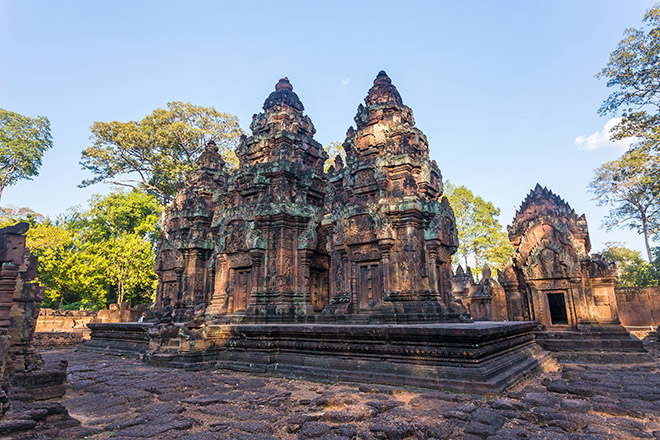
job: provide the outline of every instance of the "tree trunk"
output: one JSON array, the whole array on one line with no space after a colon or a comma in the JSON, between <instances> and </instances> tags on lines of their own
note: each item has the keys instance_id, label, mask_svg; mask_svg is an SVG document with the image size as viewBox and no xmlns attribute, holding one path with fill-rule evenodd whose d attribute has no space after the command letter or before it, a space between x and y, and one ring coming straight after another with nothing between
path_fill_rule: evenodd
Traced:
<instances>
[{"instance_id":1,"label":"tree trunk","mask_svg":"<svg viewBox=\"0 0 660 440\"><path fill-rule=\"evenodd\" d=\"M644 239L649 263L653 263L654 260L652 251L650 246L649 237L648 225L648 221L646 217L642 217L642 223Z\"/></svg>"}]
</instances>

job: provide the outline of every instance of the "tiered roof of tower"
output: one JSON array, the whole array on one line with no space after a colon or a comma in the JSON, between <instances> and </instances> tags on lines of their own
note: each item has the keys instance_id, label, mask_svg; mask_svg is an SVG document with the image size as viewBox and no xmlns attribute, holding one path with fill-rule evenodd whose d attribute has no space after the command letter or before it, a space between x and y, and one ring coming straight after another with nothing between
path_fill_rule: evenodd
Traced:
<instances>
[{"instance_id":1,"label":"tiered roof of tower","mask_svg":"<svg viewBox=\"0 0 660 440\"><path fill-rule=\"evenodd\" d=\"M263 107L264 112L254 115L250 128L253 134L248 137L242 137L236 152L239 158L239 167L243 168L260 163L273 162L284 159L305 164L322 171L324 161L328 158L320 143L313 139L316 130L310 118L303 114L304 107L287 78L281 78L275 87L275 91L271 93L265 101Z\"/></svg>"},{"instance_id":2,"label":"tiered roof of tower","mask_svg":"<svg viewBox=\"0 0 660 440\"><path fill-rule=\"evenodd\" d=\"M429 160L428 141L423 132L416 127L412 110L404 104L399 92L385 72L381 70L374 81L373 87L369 90L364 103L359 105L355 119L357 129L350 127L343 145L346 152L348 176L340 160L336 162L338 172L330 178L337 189L343 184L337 179L344 179L343 186L353 186L346 194L350 200L352 196L356 201L367 202L415 195L428 200L436 200L442 192L442 184L441 175L436 163ZM368 167L378 170L375 174L359 170Z\"/></svg>"},{"instance_id":3,"label":"tiered roof of tower","mask_svg":"<svg viewBox=\"0 0 660 440\"><path fill-rule=\"evenodd\" d=\"M527 196L521 204L520 208L517 210L512 223L508 228L509 237L515 248L519 242L519 238L525 233L527 229L541 218L552 218L560 229L568 229L578 239L584 242L585 251L583 252L588 253L590 249L590 242L588 232L588 228L585 215L578 215L575 211L567 202L547 188L537 183L535 187Z\"/></svg>"},{"instance_id":4,"label":"tiered roof of tower","mask_svg":"<svg viewBox=\"0 0 660 440\"><path fill-rule=\"evenodd\" d=\"M388 154L407 154L428 157L428 143L425 135L416 127L412 110L405 105L397 89L384 71L380 71L365 99L366 106L360 104L355 119L357 131L350 127L344 144L347 148L347 157L351 158L358 154L364 158L371 158Z\"/></svg>"}]
</instances>

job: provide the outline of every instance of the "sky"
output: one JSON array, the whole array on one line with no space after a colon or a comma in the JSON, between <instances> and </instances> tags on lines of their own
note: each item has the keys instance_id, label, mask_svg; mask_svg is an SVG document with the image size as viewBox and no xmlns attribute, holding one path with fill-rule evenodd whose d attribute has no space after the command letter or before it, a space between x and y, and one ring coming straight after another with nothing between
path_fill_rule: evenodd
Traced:
<instances>
[{"instance_id":1,"label":"sky","mask_svg":"<svg viewBox=\"0 0 660 440\"><path fill-rule=\"evenodd\" d=\"M343 138L378 71L385 69L414 113L417 126L428 136L431 158L437 161L444 178L457 185L463 185L501 209L500 223L508 225L527 194L538 182L559 195L580 214L586 213L594 253L602 249L607 241L625 242L629 248L644 251L642 236L626 228L608 232L600 227L609 208L598 207L587 187L596 167L621 155L628 144L609 142L607 131L615 122L596 113L609 91L604 81L593 76L604 67L627 27L641 27L643 14L654 2L641 0L465 1L221 1L62 1L0 0L0 108L33 117L40 115L50 118L54 147L45 154L39 176L4 189L0 205L25 206L53 218L75 205L85 206L92 195L108 193L112 188L103 184L77 188L91 174L79 167L81 152L90 145L90 127L94 121L136 121L172 101L190 102L236 115L245 131L280 77L288 76L317 130L315 138L324 145Z\"/></svg>"}]
</instances>

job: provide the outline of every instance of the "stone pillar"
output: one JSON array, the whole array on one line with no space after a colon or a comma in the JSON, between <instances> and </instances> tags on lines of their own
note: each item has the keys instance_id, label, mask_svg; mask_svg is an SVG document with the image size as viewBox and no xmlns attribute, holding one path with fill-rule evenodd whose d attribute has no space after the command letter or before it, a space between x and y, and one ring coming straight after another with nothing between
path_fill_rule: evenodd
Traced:
<instances>
[{"instance_id":1,"label":"stone pillar","mask_svg":"<svg viewBox=\"0 0 660 440\"><path fill-rule=\"evenodd\" d=\"M394 240L390 238L386 238L378 240L378 245L381 251L382 255L382 266L383 286L383 290L386 296L392 289L392 266L390 258L390 250L394 244Z\"/></svg>"},{"instance_id":2,"label":"stone pillar","mask_svg":"<svg viewBox=\"0 0 660 440\"><path fill-rule=\"evenodd\" d=\"M357 290L358 292L357 285L357 265L355 261L350 261L350 285L351 299L353 306L353 313L356 313L359 309L358 305Z\"/></svg>"},{"instance_id":3,"label":"stone pillar","mask_svg":"<svg viewBox=\"0 0 660 440\"><path fill-rule=\"evenodd\" d=\"M216 261L215 268L214 281L210 295L209 304L206 311L206 315L208 319L212 319L220 315L227 313L227 283L228 273L227 263L223 257L219 256Z\"/></svg>"},{"instance_id":4,"label":"stone pillar","mask_svg":"<svg viewBox=\"0 0 660 440\"><path fill-rule=\"evenodd\" d=\"M434 299L438 299L440 295L438 284L438 251L439 240L428 240L425 244L427 270L427 274L430 294Z\"/></svg>"}]
</instances>

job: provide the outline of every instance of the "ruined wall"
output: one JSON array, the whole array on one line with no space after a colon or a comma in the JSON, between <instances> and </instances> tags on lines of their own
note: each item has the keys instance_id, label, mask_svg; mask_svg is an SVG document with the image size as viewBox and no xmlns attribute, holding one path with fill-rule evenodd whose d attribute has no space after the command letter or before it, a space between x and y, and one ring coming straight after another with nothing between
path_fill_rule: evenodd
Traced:
<instances>
[{"instance_id":1,"label":"ruined wall","mask_svg":"<svg viewBox=\"0 0 660 440\"><path fill-rule=\"evenodd\" d=\"M41 309L36 324L36 332L63 332L82 333L86 336L91 332L87 326L88 323L127 322L136 322L147 307L146 305L140 305L134 308L130 308L130 303L122 303L121 305L115 304L110 304L109 309L96 311L82 310L63 311L50 309Z\"/></svg>"},{"instance_id":2,"label":"ruined wall","mask_svg":"<svg viewBox=\"0 0 660 440\"><path fill-rule=\"evenodd\" d=\"M624 288L615 288L615 292L619 313L619 318L622 324L627 327L648 326L658 327L660 324L660 287L626 287Z\"/></svg>"},{"instance_id":3,"label":"ruined wall","mask_svg":"<svg viewBox=\"0 0 660 440\"><path fill-rule=\"evenodd\" d=\"M84 342L86 334L79 332L36 332L33 339L33 343L36 348L40 350L45 350L57 348L76 347Z\"/></svg>"}]
</instances>

